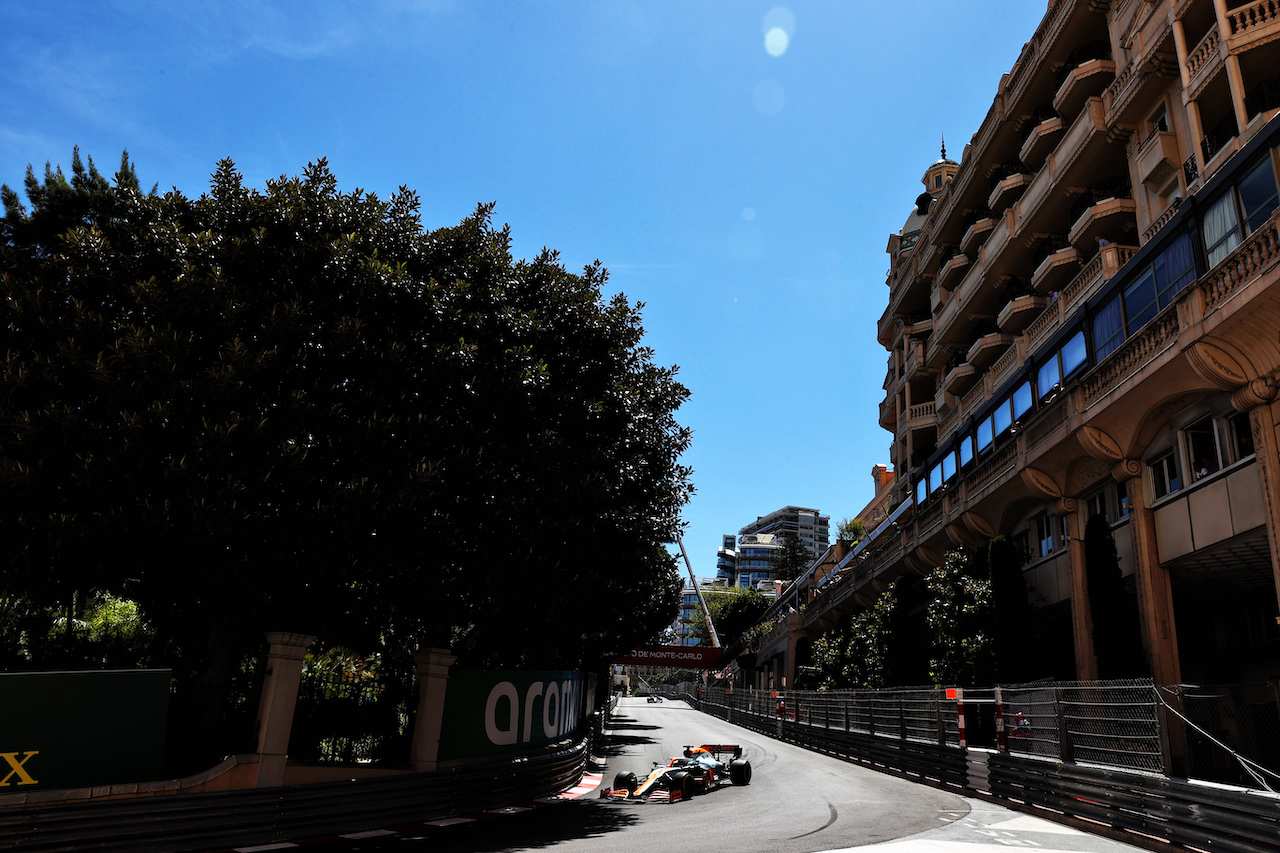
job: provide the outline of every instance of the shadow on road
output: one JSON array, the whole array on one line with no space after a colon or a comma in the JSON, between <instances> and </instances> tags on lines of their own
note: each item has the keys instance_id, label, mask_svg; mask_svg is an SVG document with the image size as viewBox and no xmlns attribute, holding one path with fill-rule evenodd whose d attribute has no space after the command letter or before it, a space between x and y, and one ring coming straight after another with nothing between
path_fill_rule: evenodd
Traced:
<instances>
[{"instance_id":1,"label":"shadow on road","mask_svg":"<svg viewBox=\"0 0 1280 853\"><path fill-rule=\"evenodd\" d=\"M621 755L627 747L657 743L655 739L643 736L615 735L607 739L596 748L596 754L600 757L609 758Z\"/></svg>"},{"instance_id":2,"label":"shadow on road","mask_svg":"<svg viewBox=\"0 0 1280 853\"><path fill-rule=\"evenodd\" d=\"M485 818L472 823L430 830L417 837L402 837L392 846L373 846L353 849L367 850L430 851L440 853L500 853L504 851L540 849L577 839L599 838L625 829L635 824L639 818L633 810L597 800L584 800L538 808L526 813Z\"/></svg>"},{"instance_id":3,"label":"shadow on road","mask_svg":"<svg viewBox=\"0 0 1280 853\"><path fill-rule=\"evenodd\" d=\"M660 726L641 724L637 722L634 718L616 715L609 718L608 728L612 731L647 730L658 730Z\"/></svg>"}]
</instances>

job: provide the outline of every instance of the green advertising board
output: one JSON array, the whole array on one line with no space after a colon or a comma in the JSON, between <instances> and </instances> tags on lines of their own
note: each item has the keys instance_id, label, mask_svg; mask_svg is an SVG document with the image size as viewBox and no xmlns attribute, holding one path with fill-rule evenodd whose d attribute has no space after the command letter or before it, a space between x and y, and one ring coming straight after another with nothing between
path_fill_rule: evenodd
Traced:
<instances>
[{"instance_id":1,"label":"green advertising board","mask_svg":"<svg viewBox=\"0 0 1280 853\"><path fill-rule=\"evenodd\" d=\"M525 750L573 735L592 708L594 677L586 678L579 672L464 672L451 673L447 683L439 755L442 760L485 756Z\"/></svg>"},{"instance_id":2,"label":"green advertising board","mask_svg":"<svg viewBox=\"0 0 1280 853\"><path fill-rule=\"evenodd\" d=\"M162 771L170 676L170 670L119 670L111 671L41 672L0 672L0 794L56 788L97 786L158 780Z\"/></svg>"}]
</instances>

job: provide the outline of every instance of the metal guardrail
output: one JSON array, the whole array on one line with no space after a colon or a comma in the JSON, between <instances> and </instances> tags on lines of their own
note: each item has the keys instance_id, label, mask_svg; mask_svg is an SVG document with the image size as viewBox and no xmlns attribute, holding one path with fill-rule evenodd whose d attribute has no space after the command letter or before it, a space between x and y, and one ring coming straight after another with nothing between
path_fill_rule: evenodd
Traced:
<instances>
[{"instance_id":1,"label":"metal guardrail","mask_svg":"<svg viewBox=\"0 0 1280 853\"><path fill-rule=\"evenodd\" d=\"M1072 822L1088 830L1122 837L1125 842L1155 850L1188 848L1246 853L1277 853L1280 849L1280 795L1218 784L1172 779L1156 773L1075 764L1054 759L985 750L968 750L952 745L903 736L901 731L889 736L826 727L820 718L801 716L800 720L771 716L739 701L732 705L685 695L686 700L703 712L790 743L938 787L986 792L1012 806Z\"/></svg>"},{"instance_id":2,"label":"metal guardrail","mask_svg":"<svg viewBox=\"0 0 1280 853\"><path fill-rule=\"evenodd\" d=\"M1126 832L1126 841L1151 848L1167 850L1170 844L1190 848L1248 853L1280 851L1280 797L1256 791L1195 783L1152 774L1020 758L996 753L986 762L992 794Z\"/></svg>"},{"instance_id":3,"label":"metal guardrail","mask_svg":"<svg viewBox=\"0 0 1280 853\"><path fill-rule=\"evenodd\" d=\"M596 713L580 739L562 741L534 754L483 760L436 772L340 782L223 792L166 795L75 803L48 803L0 808L0 850L46 853L75 849L156 853L178 850L207 850L263 845L473 814L557 794L578 782L603 725L603 713Z\"/></svg>"}]
</instances>

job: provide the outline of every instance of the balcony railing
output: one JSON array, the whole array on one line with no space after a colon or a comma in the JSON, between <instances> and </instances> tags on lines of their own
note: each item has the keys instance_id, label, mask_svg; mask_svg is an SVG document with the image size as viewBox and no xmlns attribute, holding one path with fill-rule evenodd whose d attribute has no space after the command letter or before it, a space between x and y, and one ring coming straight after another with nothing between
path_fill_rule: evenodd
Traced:
<instances>
[{"instance_id":1,"label":"balcony railing","mask_svg":"<svg viewBox=\"0 0 1280 853\"><path fill-rule=\"evenodd\" d=\"M1201 151L1205 162L1207 163L1232 139L1239 134L1234 112L1230 112L1209 131L1201 142Z\"/></svg>"}]
</instances>

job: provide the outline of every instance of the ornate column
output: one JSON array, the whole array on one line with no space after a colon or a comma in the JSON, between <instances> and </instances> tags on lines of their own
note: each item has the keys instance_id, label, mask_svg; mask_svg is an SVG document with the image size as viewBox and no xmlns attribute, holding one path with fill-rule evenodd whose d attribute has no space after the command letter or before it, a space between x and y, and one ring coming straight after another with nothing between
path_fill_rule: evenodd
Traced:
<instances>
[{"instance_id":1,"label":"ornate column","mask_svg":"<svg viewBox=\"0 0 1280 853\"><path fill-rule=\"evenodd\" d=\"M1070 497L1064 497L1054 504L1054 513L1063 518L1068 542L1068 558L1071 581L1071 607L1076 674L1079 681L1093 681L1098 679L1098 665L1093 641L1092 620L1089 604L1083 533L1080 522L1077 499Z\"/></svg>"},{"instance_id":2,"label":"ornate column","mask_svg":"<svg viewBox=\"0 0 1280 853\"><path fill-rule=\"evenodd\" d=\"M457 658L443 649L429 648L414 653L414 660L419 689L418 703L410 751L410 765L416 772L430 772L437 768L439 744L444 712L444 702L449 670Z\"/></svg>"},{"instance_id":3,"label":"ornate column","mask_svg":"<svg viewBox=\"0 0 1280 853\"><path fill-rule=\"evenodd\" d=\"M1168 573L1159 562L1153 512L1149 507L1145 495L1141 461L1134 459L1123 459L1114 466L1113 475L1117 481L1125 482L1129 500L1140 619L1143 638L1152 675L1157 685L1170 685L1180 683L1180 667L1172 600L1172 585Z\"/></svg>"},{"instance_id":4,"label":"ornate column","mask_svg":"<svg viewBox=\"0 0 1280 853\"><path fill-rule=\"evenodd\" d=\"M1273 572L1273 586L1280 604L1280 482L1280 444L1277 440L1276 386L1270 379L1253 381L1233 394L1232 402L1237 411L1248 413L1264 507L1270 556Z\"/></svg>"},{"instance_id":5,"label":"ornate column","mask_svg":"<svg viewBox=\"0 0 1280 853\"><path fill-rule=\"evenodd\" d=\"M1175 621L1172 600L1172 583L1167 571L1159 562L1153 512L1148 506L1144 490L1141 461L1127 458L1117 463L1112 472L1116 480L1126 482L1134 544L1135 573L1137 582L1140 625L1150 667L1157 691L1167 685L1178 685L1181 680ZM1187 768L1185 727L1180 718L1162 710L1162 727L1165 734L1165 773L1185 777ZM1176 698L1166 693L1165 698L1175 705L1179 704Z\"/></svg>"},{"instance_id":6,"label":"ornate column","mask_svg":"<svg viewBox=\"0 0 1280 853\"><path fill-rule=\"evenodd\" d=\"M1077 678L1082 681L1096 680L1098 676L1097 661L1093 644L1091 615L1089 606L1082 534L1078 517L1078 502L1076 498L1065 495L1054 477L1039 469L1028 467L1021 472L1022 480L1031 490L1042 497L1053 500L1052 512L1063 519L1068 546L1068 562L1071 580L1071 599L1072 629ZM1089 449L1089 443L1082 439L1082 443Z\"/></svg>"},{"instance_id":7,"label":"ornate column","mask_svg":"<svg viewBox=\"0 0 1280 853\"><path fill-rule=\"evenodd\" d=\"M284 632L273 632L266 634L269 645L268 659L257 720L259 764L256 787L273 787L283 785L287 759L287 752L304 658L307 647L317 639L313 636Z\"/></svg>"},{"instance_id":8,"label":"ornate column","mask_svg":"<svg viewBox=\"0 0 1280 853\"><path fill-rule=\"evenodd\" d=\"M1246 94L1238 56L1230 52L1228 38L1231 32L1230 25L1227 15L1226 0L1213 0L1221 39L1221 48L1225 54L1225 64L1233 108L1233 112L1237 122L1239 135L1243 133L1248 123L1247 110L1245 106Z\"/></svg>"}]
</instances>

